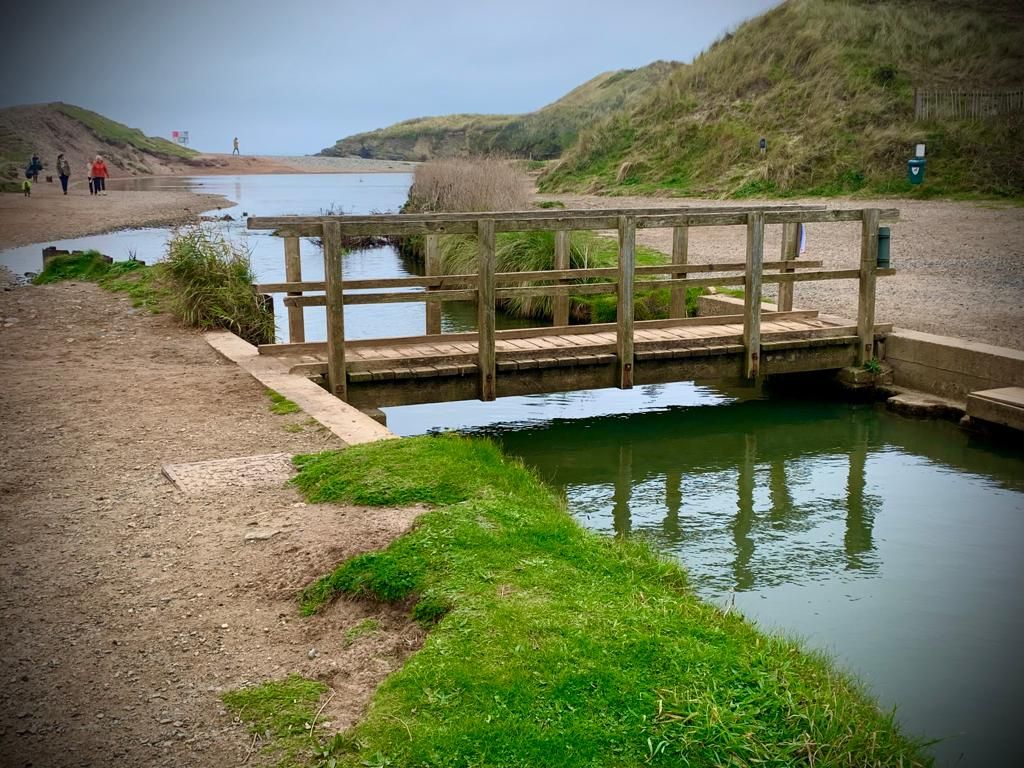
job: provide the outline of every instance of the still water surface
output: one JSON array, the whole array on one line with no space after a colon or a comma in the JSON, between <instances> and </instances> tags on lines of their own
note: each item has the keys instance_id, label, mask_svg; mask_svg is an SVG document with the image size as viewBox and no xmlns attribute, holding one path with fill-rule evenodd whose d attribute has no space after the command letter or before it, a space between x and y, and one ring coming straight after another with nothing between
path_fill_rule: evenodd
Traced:
<instances>
[{"instance_id":1,"label":"still water surface","mask_svg":"<svg viewBox=\"0 0 1024 768\"><path fill-rule=\"evenodd\" d=\"M809 401L763 400L751 391L717 389L681 383L646 387L387 409L390 428L403 435L448 428L492 436L566 494L571 512L587 527L612 535L640 536L682 560L698 593L721 605L731 604L765 628L803 637L809 646L829 651L916 735L942 739L933 749L941 766L1024 765L1017 728L1024 719L1024 653L1020 652L1024 633L1024 557L1024 453L976 442L951 424L904 420L873 407ZM316 214L331 207L349 214L397 210L407 197L409 174L209 177L133 180L136 187L187 186L226 196L239 204L223 210L238 221L218 226L225 235L249 250L259 281L283 281L283 248L279 238L245 231L243 215ZM420 334L425 326L422 304L346 307L346 332L353 338ZM53 242L61 248L96 248L120 260L133 253L150 262L163 255L169 231L155 228ZM343 269L352 278L403 276L413 271L390 247L346 254ZM41 244L0 252L0 262L18 273L39 270ZM315 243L302 241L303 278L322 279L322 257ZM445 305L446 332L473 327L472 306ZM307 339L323 339L323 310L307 309ZM279 303L278 328L288 327Z\"/></svg>"}]
</instances>

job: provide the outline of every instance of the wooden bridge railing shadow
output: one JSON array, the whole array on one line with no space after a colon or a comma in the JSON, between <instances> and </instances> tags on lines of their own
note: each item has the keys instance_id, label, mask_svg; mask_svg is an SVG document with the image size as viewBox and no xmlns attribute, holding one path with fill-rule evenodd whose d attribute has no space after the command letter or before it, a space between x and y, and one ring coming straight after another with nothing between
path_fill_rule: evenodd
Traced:
<instances>
[{"instance_id":1,"label":"wooden bridge railing shadow","mask_svg":"<svg viewBox=\"0 0 1024 768\"><path fill-rule=\"evenodd\" d=\"M875 266L879 221L897 219L897 209L828 210L810 206L749 206L722 208L580 210L356 216L258 217L248 219L249 230L269 230L284 239L286 282L256 285L260 293L286 293L290 344L271 345L284 353L325 348L322 343L306 343L302 311L305 306L327 306L327 374L331 393L347 400L344 306L401 302L426 302L426 339L440 334L440 308L443 301L476 301L478 310L478 330L469 334L444 334L445 340L476 340L478 396L482 401L496 398L496 302L516 296L552 297L556 333L565 334L602 326L568 326L569 295L616 294L615 346L616 386L629 389L633 383L635 326L659 328L685 323L685 291L689 287L739 286L744 289L744 314L709 318L709 322L742 322L743 370L748 378L758 378L761 354L761 297L763 284L779 283L779 311L791 311L795 282L856 278L859 282L857 328L859 363L873 358L875 338L875 279L895 272ZM355 280L345 280L341 270L344 237L422 235L425 239L426 276ZM862 222L860 264L853 269L823 270L821 262L798 260L798 227L801 223ZM556 238L553 270L496 273L495 240L497 232L553 231ZM746 228L746 257L744 262L697 264L688 263L688 229L707 226L742 226ZM619 260L615 267L569 269L569 232L580 230L618 230ZM478 241L478 269L476 274L441 275L437 237L446 234L474 234ZM671 263L646 267L636 265L636 232L638 228L673 228ZM638 322L633 319L635 289L671 289L670 319ZM299 259L299 237L321 238L324 257L324 281L303 281ZM764 261L765 226L783 225L781 259ZM411 337L376 342L408 343ZM355 293L371 289L384 292Z\"/></svg>"}]
</instances>

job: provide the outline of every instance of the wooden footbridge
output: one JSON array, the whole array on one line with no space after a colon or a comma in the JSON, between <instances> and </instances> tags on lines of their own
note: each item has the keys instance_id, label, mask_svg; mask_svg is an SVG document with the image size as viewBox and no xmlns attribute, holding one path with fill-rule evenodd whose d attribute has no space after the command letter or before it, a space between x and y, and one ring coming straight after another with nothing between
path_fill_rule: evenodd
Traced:
<instances>
[{"instance_id":1,"label":"wooden footbridge","mask_svg":"<svg viewBox=\"0 0 1024 768\"><path fill-rule=\"evenodd\" d=\"M895 272L876 266L879 222L897 219L898 210L827 210L822 207L770 206L764 207L582 210L439 214L249 218L248 229L271 231L285 240L286 282L256 285L260 293L286 293L290 343L263 345L258 351L284 359L292 373L310 376L326 375L329 391L359 408L611 387L685 380L756 379L765 375L836 369L872 359L877 339L891 328L875 324L875 280ZM345 281L341 257L346 237L423 235L426 276ZM345 340L343 306L397 302L427 302L425 335L359 340ZM849 269L823 271L821 262L798 260L798 224L852 221L861 221L860 261ZM851 279L859 282L858 317L849 322L823 318L816 311L792 309L793 285L799 281ZM496 273L496 232L554 231L554 269L525 272ZM698 264L688 263L688 229L705 226L745 226L747 255L743 262ZM618 230L619 258L615 267L570 269L569 236L573 230ZM520 296L553 298L553 326L496 331L495 318L497 303ZM743 313L705 317L686 317L685 289L721 285L742 286L744 293ZM478 242L478 271L474 274L441 275L437 238L449 234L475 235ZM616 323L569 325L569 296L613 294L618 298ZM636 266L636 229L657 227L673 229L672 261L656 266ZM441 333L440 308L443 301L476 301L478 330L467 333ZM635 321L633 308L636 291L670 288L671 306L667 320ZM302 281L299 237L318 237L323 243L325 281ZM327 342L304 342L303 307L327 306ZM764 261L764 233L767 225L784 227L780 260ZM778 311L761 311L762 285L779 283Z\"/></svg>"}]
</instances>

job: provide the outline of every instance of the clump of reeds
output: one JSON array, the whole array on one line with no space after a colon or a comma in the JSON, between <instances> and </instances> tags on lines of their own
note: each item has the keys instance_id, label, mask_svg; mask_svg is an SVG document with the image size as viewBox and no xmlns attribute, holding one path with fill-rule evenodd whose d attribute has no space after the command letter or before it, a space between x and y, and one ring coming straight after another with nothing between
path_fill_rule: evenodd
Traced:
<instances>
[{"instance_id":1,"label":"clump of reeds","mask_svg":"<svg viewBox=\"0 0 1024 768\"><path fill-rule=\"evenodd\" d=\"M265 299L253 291L254 276L248 254L218 235L199 226L179 230L170 240L165 265L166 274L175 283L172 301L175 310L187 324L205 329L226 328L253 344L273 342L275 335L274 317Z\"/></svg>"},{"instance_id":2,"label":"clump of reeds","mask_svg":"<svg viewBox=\"0 0 1024 768\"><path fill-rule=\"evenodd\" d=\"M474 157L437 160L422 164L416 168L408 202L404 209L406 213L427 212L463 212L523 210L530 207L530 190L527 176L513 163L497 157Z\"/></svg>"}]
</instances>

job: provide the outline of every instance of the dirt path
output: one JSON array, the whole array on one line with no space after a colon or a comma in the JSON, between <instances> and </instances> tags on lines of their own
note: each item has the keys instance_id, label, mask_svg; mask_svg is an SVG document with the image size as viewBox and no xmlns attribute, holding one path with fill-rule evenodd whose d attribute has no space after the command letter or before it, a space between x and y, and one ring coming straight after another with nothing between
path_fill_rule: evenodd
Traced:
<instances>
[{"instance_id":1,"label":"dirt path","mask_svg":"<svg viewBox=\"0 0 1024 768\"><path fill-rule=\"evenodd\" d=\"M222 708L219 694L244 684L298 673L325 680L337 693L325 715L339 728L357 719L376 684L421 642L421 632L400 614L343 601L321 616L303 620L297 613L294 590L352 554L382 546L410 525L415 511L309 506L280 481L249 487L214 486L196 495L185 495L161 476L161 465L281 452L309 452L337 446L337 440L301 415L274 416L259 384L216 355L199 336L168 318L134 311L126 300L86 283L0 290L0 666L0 762L5 766L203 766L242 764L252 739ZM379 631L346 645L344 631L371 615L381 624Z\"/></svg>"},{"instance_id":2,"label":"dirt path","mask_svg":"<svg viewBox=\"0 0 1024 768\"><path fill-rule=\"evenodd\" d=\"M809 199L759 202L825 204L831 207L893 207L901 210L901 220L892 226L892 261L899 274L878 281L877 320L909 329L964 338L1024 350L1024 207L955 202L887 200L865 201ZM855 268L859 259L859 223L842 224L812 224L807 226L807 259L824 261L826 269ZM691 228L689 239L690 261L698 263L744 260L746 235L742 227ZM797 284L794 304L848 317L856 317L857 282L846 280ZM735 201L716 202L661 198L540 195L545 199L561 199L569 208L581 208L702 205L735 205ZM639 230L638 242L671 253L671 230ZM781 226L767 227L765 246L766 258L781 252ZM765 292L774 296L774 286Z\"/></svg>"}]
</instances>

